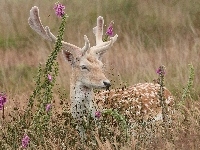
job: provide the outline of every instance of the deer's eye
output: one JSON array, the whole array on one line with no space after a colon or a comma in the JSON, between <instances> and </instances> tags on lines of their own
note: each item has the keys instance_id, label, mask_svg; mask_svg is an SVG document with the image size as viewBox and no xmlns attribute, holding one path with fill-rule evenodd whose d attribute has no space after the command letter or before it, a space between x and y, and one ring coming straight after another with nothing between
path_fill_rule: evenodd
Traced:
<instances>
[{"instance_id":1,"label":"deer's eye","mask_svg":"<svg viewBox=\"0 0 200 150\"><path fill-rule=\"evenodd\" d=\"M80 66L81 70L88 70L89 72L89 70L85 65L81 65L83 66Z\"/></svg>"}]
</instances>

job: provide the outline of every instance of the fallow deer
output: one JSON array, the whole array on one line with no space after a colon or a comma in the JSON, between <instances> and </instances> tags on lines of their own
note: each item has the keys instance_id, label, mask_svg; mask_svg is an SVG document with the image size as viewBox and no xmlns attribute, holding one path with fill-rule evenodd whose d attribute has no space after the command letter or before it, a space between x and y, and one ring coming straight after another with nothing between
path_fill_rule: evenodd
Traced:
<instances>
[{"instance_id":1,"label":"fallow deer","mask_svg":"<svg viewBox=\"0 0 200 150\"><path fill-rule=\"evenodd\" d=\"M141 83L131 86L127 88L109 90L94 94L93 89L96 88L109 88L111 84L109 80L106 77L103 70L103 64L101 60L102 56L113 44L117 39L118 35L111 37L109 41L104 42L102 41L103 31L103 26L104 22L103 17L99 16L97 19L97 25L94 29L94 33L96 37L96 45L91 48L87 36L84 35L85 45L82 49L72 44L62 41L63 54L66 59L72 66L72 71L70 87L71 111L73 117L78 120L81 121L85 115L91 114L94 119L97 108L101 110L110 108L118 110L124 114L128 117L130 122L134 122L135 118L142 115L143 118L146 119L151 116L156 120L162 120L162 111L159 100L158 96L159 84L149 83ZM34 6L30 11L30 16L28 22L31 28L44 38L53 42L55 42L56 38L50 31L48 25L44 28L41 22L39 15L39 11L38 7ZM164 94L166 101L167 105L171 106L173 102L173 98L170 92L165 88Z\"/></svg>"}]
</instances>

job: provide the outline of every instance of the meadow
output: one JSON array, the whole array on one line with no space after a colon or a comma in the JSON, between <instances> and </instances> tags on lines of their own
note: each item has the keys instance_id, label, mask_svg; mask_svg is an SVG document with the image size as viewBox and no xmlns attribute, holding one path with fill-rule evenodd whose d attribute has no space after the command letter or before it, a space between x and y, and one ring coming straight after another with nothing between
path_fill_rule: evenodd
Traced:
<instances>
[{"instance_id":1,"label":"meadow","mask_svg":"<svg viewBox=\"0 0 200 150\"><path fill-rule=\"evenodd\" d=\"M7 100L4 110L5 119L2 117L3 113L0 109L0 149L21 149L21 140L25 132L30 133L30 144L28 149L125 149L200 149L200 119L199 115L200 111L200 47L200 0L125 0L98 0L94 1L90 0L79 1L65 0L60 1L66 8L66 12L69 16L66 21L64 37L64 41L77 45L81 47L84 45L83 35L87 35L92 45L96 44L92 30L96 23L97 16L103 16L106 26L114 19L114 32L119 36L115 44L106 54L102 60L105 64L107 77L111 80L112 84L111 88L117 88L134 84L141 82L151 82L159 77L156 73L157 68L161 65L166 66L166 72L164 81L166 86L174 96L176 104L174 106L176 110L171 130L172 138L168 138L162 135L162 129L158 130L157 136L149 140L142 139L128 138L121 131L120 126L116 127L110 124L104 126L105 138L102 138L103 134L98 136L93 125L89 126L88 140L85 144L81 143L72 118L68 112L70 74L71 67L63 58L60 52L57 59L59 71L53 90L52 112L49 124L46 129L46 133L41 132L43 136L34 134L32 131L26 131L26 126L19 121L23 115L28 104L28 99L37 85L35 82L39 65L44 66L47 59L54 48L53 44L43 39L30 28L28 24L29 11L32 6L38 6L40 10L40 16L44 25L48 25L53 33L56 35L61 21L55 14L53 7L57 0L20 0L16 1L12 0L1 0L0 29L0 92L7 94ZM194 77L190 69L194 68ZM106 134L108 129L110 134ZM36 112L33 108L32 113ZM120 132L115 133L116 129Z\"/></svg>"}]
</instances>

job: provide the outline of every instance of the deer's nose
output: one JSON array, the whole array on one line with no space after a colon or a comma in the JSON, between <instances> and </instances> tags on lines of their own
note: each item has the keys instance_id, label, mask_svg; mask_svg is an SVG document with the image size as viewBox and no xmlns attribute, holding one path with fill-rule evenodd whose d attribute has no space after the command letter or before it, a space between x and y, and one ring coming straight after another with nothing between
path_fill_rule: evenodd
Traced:
<instances>
[{"instance_id":1,"label":"deer's nose","mask_svg":"<svg viewBox=\"0 0 200 150\"><path fill-rule=\"evenodd\" d=\"M104 84L106 88L109 88L111 85L112 84L108 81L103 81Z\"/></svg>"}]
</instances>

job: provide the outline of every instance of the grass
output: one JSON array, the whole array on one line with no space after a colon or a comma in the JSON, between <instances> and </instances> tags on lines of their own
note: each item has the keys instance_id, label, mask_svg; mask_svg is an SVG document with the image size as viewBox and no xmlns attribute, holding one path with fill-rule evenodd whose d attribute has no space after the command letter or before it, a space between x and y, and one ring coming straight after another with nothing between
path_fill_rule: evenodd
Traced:
<instances>
[{"instance_id":1,"label":"grass","mask_svg":"<svg viewBox=\"0 0 200 150\"><path fill-rule=\"evenodd\" d=\"M185 87L186 90L189 77L189 68L188 64L193 64L194 72L193 84L190 88L190 96L184 96L185 103L176 106L176 112L173 123L173 141L170 141L160 135L161 131L158 131L158 136L152 138L150 143L132 138L127 139L122 133L120 126L114 126L108 123L110 118L109 116L105 116L104 132L100 136L96 131L95 125L91 123L92 131L88 128L88 132L91 136L85 145L81 145L79 137L74 126L74 121L68 112L70 66L64 60L60 53L57 59L59 66L59 72L53 94L54 98L52 112L52 116L47 131L43 137L44 141L39 141L40 137L26 130L36 142L31 142L30 146L34 149L71 149L77 149L81 147L85 149L182 149L198 149L200 146L199 118L200 106L199 98L200 94L200 79L198 76L200 73L200 65L199 61L200 53L200 41L199 37L200 21L200 2L197 0L161 0L148 1L142 0L101 0L93 1L89 0L81 1L59 1L67 6L66 11L68 15L64 38L64 40L81 47L84 45L83 34L87 35L92 45L94 45L94 37L92 30L96 23L96 18L100 15L104 17L106 25L114 18L114 32L119 35L118 40L105 56L103 61L106 65L108 78L112 81L112 88L120 87L125 84L130 85L140 82L151 82L157 78L156 72L157 66L164 65L166 69L165 84L175 97L176 103L179 104L182 99ZM15 137L7 135L10 139L6 142L1 134L0 144L5 149L18 149L23 136L24 130L22 126L14 126L18 123L15 121L21 117L27 106L27 100L35 86L33 81L36 75L37 69L40 63L44 65L48 56L54 47L53 45L41 39L29 26L27 22L30 8L35 5L40 8L40 15L44 25L48 25L53 33L56 34L58 30L60 20L56 18L52 9L53 5L56 1L24 0L17 1L11 0L2 0L0 8L1 12L0 33L0 91L5 92L8 96L8 101L5 106L6 121L0 121L0 125L4 133L12 133L16 131ZM9 125L9 120L13 123L8 132L4 127Z\"/></svg>"}]
</instances>

